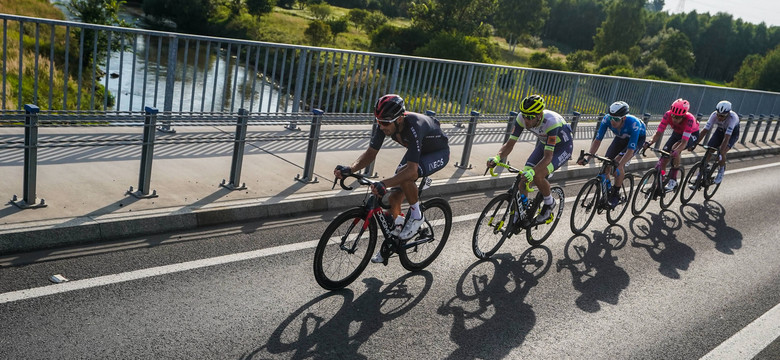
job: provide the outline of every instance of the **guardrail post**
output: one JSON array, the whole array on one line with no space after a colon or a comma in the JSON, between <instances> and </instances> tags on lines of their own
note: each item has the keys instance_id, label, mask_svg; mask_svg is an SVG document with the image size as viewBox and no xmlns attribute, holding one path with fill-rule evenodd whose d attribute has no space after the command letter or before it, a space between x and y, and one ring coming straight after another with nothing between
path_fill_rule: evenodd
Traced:
<instances>
[{"instance_id":1,"label":"guardrail post","mask_svg":"<svg viewBox=\"0 0 780 360\"><path fill-rule=\"evenodd\" d=\"M510 111L506 131L503 137L503 140L502 144L507 142L513 130L513 127L516 120L516 115L517 117L518 113L514 111Z\"/></svg>"},{"instance_id":2,"label":"guardrail post","mask_svg":"<svg viewBox=\"0 0 780 360\"><path fill-rule=\"evenodd\" d=\"M138 191L134 191L132 185L126 193L137 198L150 198L159 197L154 189L151 194L149 193L155 137L158 112L158 108L148 107L145 107L145 116L143 134L143 140L141 160L138 187Z\"/></svg>"},{"instance_id":3,"label":"guardrail post","mask_svg":"<svg viewBox=\"0 0 780 360\"><path fill-rule=\"evenodd\" d=\"M772 136L772 140L770 141L776 141L776 137L778 132L778 129L780 129L780 120L779 118L776 124L775 129Z\"/></svg>"},{"instance_id":4,"label":"guardrail post","mask_svg":"<svg viewBox=\"0 0 780 360\"><path fill-rule=\"evenodd\" d=\"M599 113L595 123L594 131L593 132L592 139L595 139L598 133L599 127L601 122L606 114L604 113Z\"/></svg>"},{"instance_id":5,"label":"guardrail post","mask_svg":"<svg viewBox=\"0 0 780 360\"><path fill-rule=\"evenodd\" d=\"M749 113L748 118L748 119L745 125L744 131L742 135L742 137L740 141L740 144L745 145L746 138L753 121L754 117L754 115Z\"/></svg>"},{"instance_id":6,"label":"guardrail post","mask_svg":"<svg viewBox=\"0 0 780 360\"><path fill-rule=\"evenodd\" d=\"M764 120L765 115L760 113L757 125L752 137L751 141L754 145L757 141L758 135L759 133Z\"/></svg>"},{"instance_id":7,"label":"guardrail post","mask_svg":"<svg viewBox=\"0 0 780 360\"><path fill-rule=\"evenodd\" d=\"M224 178L220 185L230 190L243 190L247 188L245 182L239 185L240 181L245 145L247 132L248 116L249 112L245 109L241 108L237 111L239 115L237 119L232 160L231 165L230 180L227 184Z\"/></svg>"},{"instance_id":8,"label":"guardrail post","mask_svg":"<svg viewBox=\"0 0 780 360\"><path fill-rule=\"evenodd\" d=\"M770 129L773 121L774 115L775 114L770 114L768 118L766 127L761 141L764 143L766 143L769 132Z\"/></svg>"},{"instance_id":9,"label":"guardrail post","mask_svg":"<svg viewBox=\"0 0 780 360\"><path fill-rule=\"evenodd\" d=\"M24 167L23 198L20 202L15 194L10 202L21 209L46 207L47 205L42 198L39 203L36 195L37 177L37 158L38 136L38 116L40 109L35 105L27 103L24 107L26 113L25 118L25 130L24 141L25 145L24 152Z\"/></svg>"},{"instance_id":10,"label":"guardrail post","mask_svg":"<svg viewBox=\"0 0 780 360\"><path fill-rule=\"evenodd\" d=\"M480 113L476 111L472 111L471 116L468 127L462 156L460 164L456 163L455 166L462 169L472 169L471 165L468 163L475 133L477 121Z\"/></svg>"},{"instance_id":11,"label":"guardrail post","mask_svg":"<svg viewBox=\"0 0 780 360\"><path fill-rule=\"evenodd\" d=\"M295 180L306 183L316 183L319 181L315 176L313 179L313 172L316 155L316 151L320 134L320 128L324 111L319 109L313 109L312 112L314 116L312 118L309 139L305 163L303 177L299 174L296 175Z\"/></svg>"},{"instance_id":12,"label":"guardrail post","mask_svg":"<svg viewBox=\"0 0 780 360\"><path fill-rule=\"evenodd\" d=\"M302 91L304 83L304 78L306 66L306 61L308 54L308 49L304 49L301 51L296 74L296 81L294 91L292 113L298 113L299 111ZM297 131L302 130L297 127L297 119L293 118L288 125L284 127L289 130Z\"/></svg>"},{"instance_id":13,"label":"guardrail post","mask_svg":"<svg viewBox=\"0 0 780 360\"><path fill-rule=\"evenodd\" d=\"M169 34L168 55L165 95L163 108L164 114L162 124L157 130L166 133L173 133L177 132L171 127L171 116L172 108L177 69L177 61L178 37L173 34Z\"/></svg>"},{"instance_id":14,"label":"guardrail post","mask_svg":"<svg viewBox=\"0 0 780 360\"><path fill-rule=\"evenodd\" d=\"M573 113L572 120L570 124L573 139L574 138L576 138L576 131L581 115L579 112L575 111Z\"/></svg>"}]
</instances>

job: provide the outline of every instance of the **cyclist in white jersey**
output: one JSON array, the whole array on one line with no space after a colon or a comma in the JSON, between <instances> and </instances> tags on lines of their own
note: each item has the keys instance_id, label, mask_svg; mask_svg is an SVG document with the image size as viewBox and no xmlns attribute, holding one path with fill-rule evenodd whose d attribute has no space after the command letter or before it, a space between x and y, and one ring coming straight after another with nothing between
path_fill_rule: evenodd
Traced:
<instances>
[{"instance_id":1,"label":"cyclist in white jersey","mask_svg":"<svg viewBox=\"0 0 780 360\"><path fill-rule=\"evenodd\" d=\"M573 151L573 140L570 126L560 114L545 109L544 99L538 95L532 95L523 99L511 136L502 146L495 157L487 159L487 167L494 167L497 162L506 162L506 158L513 149L516 142L523 130L527 130L536 135L539 139L535 148L527 160L522 174L528 182L534 181L544 199L544 204L536 219L537 223L548 219L556 205L551 193L551 187L547 179L548 175L568 161ZM520 185L520 192L527 197L527 191L525 186Z\"/></svg>"},{"instance_id":2,"label":"cyclist in white jersey","mask_svg":"<svg viewBox=\"0 0 780 360\"><path fill-rule=\"evenodd\" d=\"M714 180L716 184L721 183L725 172L726 153L733 147L739 137L739 115L732 110L732 105L729 101L723 100L716 105L716 110L712 112L694 147L704 138L714 125L717 125L717 129L712 135L707 144L709 147L719 147L720 156L718 172ZM711 154L707 153L707 161L709 161Z\"/></svg>"}]
</instances>

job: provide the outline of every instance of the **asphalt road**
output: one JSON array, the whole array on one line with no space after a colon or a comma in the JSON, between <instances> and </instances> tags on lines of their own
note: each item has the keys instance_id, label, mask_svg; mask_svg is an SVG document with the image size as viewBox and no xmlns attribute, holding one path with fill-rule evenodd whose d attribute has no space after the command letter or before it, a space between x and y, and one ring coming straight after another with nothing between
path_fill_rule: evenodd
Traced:
<instances>
[{"instance_id":1,"label":"asphalt road","mask_svg":"<svg viewBox=\"0 0 780 360\"><path fill-rule=\"evenodd\" d=\"M697 195L690 205L662 211L655 202L640 217L627 214L617 225L609 226L604 215L597 215L584 235L573 237L569 225L569 208L551 238L540 247L531 250L521 237L511 238L491 261L477 261L470 249L476 215L495 193L458 194L449 199L456 219L450 238L441 256L424 271L409 274L394 257L388 266L370 265L360 278L345 290L330 293L318 287L311 272L314 245L334 213L314 213L306 217L277 219L98 245L26 254L0 260L0 357L10 359L39 358L222 358L226 359L311 358L470 358L697 359L708 354L714 358L780 359L780 306L780 234L777 207L780 201L780 167L775 156L731 163L723 185L711 202ZM528 275L529 254L551 267L545 272ZM563 184L568 199L574 198L583 180ZM54 285L48 277L58 273L71 281Z\"/></svg>"}]
</instances>

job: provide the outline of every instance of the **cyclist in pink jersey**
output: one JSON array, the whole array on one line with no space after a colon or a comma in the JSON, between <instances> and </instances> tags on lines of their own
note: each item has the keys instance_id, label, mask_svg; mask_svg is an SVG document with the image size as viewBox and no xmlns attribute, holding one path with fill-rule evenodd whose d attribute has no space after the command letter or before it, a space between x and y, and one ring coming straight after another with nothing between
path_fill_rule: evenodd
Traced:
<instances>
[{"instance_id":1,"label":"cyclist in pink jersey","mask_svg":"<svg viewBox=\"0 0 780 360\"><path fill-rule=\"evenodd\" d=\"M644 144L644 147L649 147L659 140L667 126L671 126L673 132L665 144L663 150L671 153L672 163L669 180L665 189L667 191L673 191L676 187L678 183L676 179L679 171L681 152L685 149L692 149L697 142L699 134L699 125L694 115L689 112L690 108L690 102L681 98L673 102L670 109L664 115L660 123L654 136L650 142ZM662 169L666 169L667 159L662 159Z\"/></svg>"}]
</instances>

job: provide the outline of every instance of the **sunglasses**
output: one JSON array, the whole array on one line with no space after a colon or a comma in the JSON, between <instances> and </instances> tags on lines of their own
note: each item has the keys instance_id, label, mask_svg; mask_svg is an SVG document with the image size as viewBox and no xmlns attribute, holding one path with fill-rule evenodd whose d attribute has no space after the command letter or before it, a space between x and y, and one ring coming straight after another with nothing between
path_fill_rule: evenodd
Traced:
<instances>
[{"instance_id":1,"label":"sunglasses","mask_svg":"<svg viewBox=\"0 0 780 360\"><path fill-rule=\"evenodd\" d=\"M522 116L525 119L531 120L536 118L538 114L527 114L523 113Z\"/></svg>"},{"instance_id":2,"label":"sunglasses","mask_svg":"<svg viewBox=\"0 0 780 360\"><path fill-rule=\"evenodd\" d=\"M396 120L402 116L398 116L398 117L391 119L385 119L375 118L377 123L382 127L388 126L391 124L395 123Z\"/></svg>"},{"instance_id":3,"label":"sunglasses","mask_svg":"<svg viewBox=\"0 0 780 360\"><path fill-rule=\"evenodd\" d=\"M725 118L729 113L719 113L715 116L722 118Z\"/></svg>"},{"instance_id":4,"label":"sunglasses","mask_svg":"<svg viewBox=\"0 0 780 360\"><path fill-rule=\"evenodd\" d=\"M609 119L613 122L620 122L622 119L622 117L616 116L611 116L610 114Z\"/></svg>"}]
</instances>

